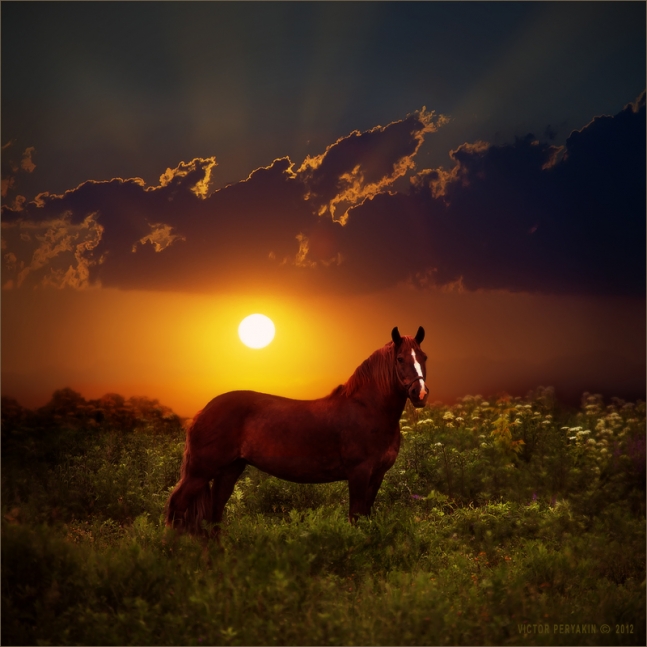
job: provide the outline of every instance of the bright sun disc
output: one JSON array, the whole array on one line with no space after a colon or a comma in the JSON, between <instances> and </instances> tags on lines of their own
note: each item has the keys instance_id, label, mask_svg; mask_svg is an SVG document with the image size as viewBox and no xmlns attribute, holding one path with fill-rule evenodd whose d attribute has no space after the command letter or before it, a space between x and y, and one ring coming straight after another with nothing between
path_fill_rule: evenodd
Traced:
<instances>
[{"instance_id":1,"label":"bright sun disc","mask_svg":"<svg viewBox=\"0 0 647 647\"><path fill-rule=\"evenodd\" d=\"M260 314L252 314L243 319L240 324L238 330L239 336L242 342L249 347L257 349L267 346L273 339L275 335L275 326L271 319L264 315Z\"/></svg>"}]
</instances>

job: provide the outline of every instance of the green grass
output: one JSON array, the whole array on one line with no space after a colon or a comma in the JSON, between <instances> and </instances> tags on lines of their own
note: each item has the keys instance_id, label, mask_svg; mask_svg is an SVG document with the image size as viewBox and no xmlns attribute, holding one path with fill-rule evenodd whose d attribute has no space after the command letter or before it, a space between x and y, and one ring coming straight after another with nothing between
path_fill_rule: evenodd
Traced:
<instances>
[{"instance_id":1,"label":"green grass","mask_svg":"<svg viewBox=\"0 0 647 647\"><path fill-rule=\"evenodd\" d=\"M373 645L480 644L645 644L645 403L603 402L599 396L585 395L581 411L563 410L546 389L525 398L464 398L451 407L440 405L404 412L402 450L380 491L373 516L352 527L347 521L346 484L306 486L282 482L248 467L230 500L220 545L177 534L163 527L163 505L178 476L184 437L179 425L136 424L116 430L110 421L88 427L86 417L67 415L47 427L43 417L16 409L3 421L2 526L2 644L156 644L160 645L341 644Z\"/></svg>"}]
</instances>

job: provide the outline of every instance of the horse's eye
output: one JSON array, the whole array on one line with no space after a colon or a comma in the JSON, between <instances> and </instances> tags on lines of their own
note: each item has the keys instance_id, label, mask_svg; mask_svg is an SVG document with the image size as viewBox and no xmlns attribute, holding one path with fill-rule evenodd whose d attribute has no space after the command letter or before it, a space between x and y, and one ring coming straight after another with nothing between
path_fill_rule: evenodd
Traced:
<instances>
[{"instance_id":1,"label":"horse's eye","mask_svg":"<svg viewBox=\"0 0 647 647\"><path fill-rule=\"evenodd\" d=\"M403 357L399 356L397 358L398 363L402 363L404 361Z\"/></svg>"}]
</instances>

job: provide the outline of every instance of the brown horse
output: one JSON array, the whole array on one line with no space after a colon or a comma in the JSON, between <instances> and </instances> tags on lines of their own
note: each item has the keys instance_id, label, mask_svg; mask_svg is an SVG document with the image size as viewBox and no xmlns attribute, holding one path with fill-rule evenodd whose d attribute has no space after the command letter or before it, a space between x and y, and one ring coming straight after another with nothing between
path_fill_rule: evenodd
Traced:
<instances>
[{"instance_id":1,"label":"brown horse","mask_svg":"<svg viewBox=\"0 0 647 647\"><path fill-rule=\"evenodd\" d=\"M385 473L395 462L400 446L399 421L408 397L415 407L423 407L427 398L425 355L420 347L425 333L421 326L414 337L401 336L396 326L392 332L392 341L376 351L358 367L349 379L324 398L309 401L297 400L250 391L234 391L215 397L195 417L187 433L180 481L168 500L166 513L167 525L193 533L201 533L204 522L220 524L226 503L247 463L278 478L300 483L322 483L347 480L349 487L349 519L353 523L358 516L369 514Z\"/></svg>"}]
</instances>

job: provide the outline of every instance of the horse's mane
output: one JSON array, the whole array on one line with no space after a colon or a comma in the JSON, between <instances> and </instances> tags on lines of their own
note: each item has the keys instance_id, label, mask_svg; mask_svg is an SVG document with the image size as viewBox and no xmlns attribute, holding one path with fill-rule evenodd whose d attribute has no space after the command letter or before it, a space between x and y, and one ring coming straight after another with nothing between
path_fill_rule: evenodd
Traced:
<instances>
[{"instance_id":1,"label":"horse's mane","mask_svg":"<svg viewBox=\"0 0 647 647\"><path fill-rule=\"evenodd\" d=\"M362 386L369 383L376 387L382 394L387 395L392 391L395 378L394 355L394 346L393 342L389 342L388 344L372 353L354 372L345 383L336 388L332 393L350 397Z\"/></svg>"}]
</instances>

